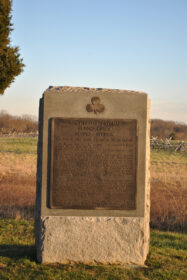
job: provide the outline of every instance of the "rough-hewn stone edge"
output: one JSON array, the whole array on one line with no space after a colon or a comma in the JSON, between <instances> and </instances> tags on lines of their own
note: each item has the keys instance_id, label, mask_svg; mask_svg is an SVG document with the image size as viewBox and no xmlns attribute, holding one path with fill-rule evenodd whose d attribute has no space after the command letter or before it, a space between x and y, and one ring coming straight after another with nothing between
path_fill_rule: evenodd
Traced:
<instances>
[{"instance_id":1,"label":"rough-hewn stone edge","mask_svg":"<svg viewBox=\"0 0 187 280\"><path fill-rule=\"evenodd\" d=\"M75 264L83 263L88 265L107 264L124 265L129 264L143 266L148 253L149 231L149 226L147 218L133 218L127 217L121 218L115 217L69 217L43 216L38 224L38 229L41 233L41 242L39 247L37 247L37 258L39 262L46 263L52 263ZM126 250L124 246L128 247L128 244L132 247ZM109 233L111 231L113 232L108 241ZM57 254L60 245L62 251ZM71 254L62 253L68 250ZM108 259L108 254L110 256L111 252L115 252ZM113 247L107 250L109 244ZM72 253L71 248L74 248ZM74 249L77 253L77 256L74 251ZM87 246L89 249L87 252ZM80 232L82 232L80 237ZM93 240L93 245L91 245Z\"/></svg>"},{"instance_id":2,"label":"rough-hewn stone edge","mask_svg":"<svg viewBox=\"0 0 187 280\"><path fill-rule=\"evenodd\" d=\"M147 98L147 109L146 128L146 175L146 179L145 198L145 203L146 201L145 208L145 221L147 221L147 224L148 226L144 228L147 232L148 239L147 246L147 255L149 251L150 237L150 225L149 227L150 221L150 100L151 99Z\"/></svg>"},{"instance_id":3,"label":"rough-hewn stone edge","mask_svg":"<svg viewBox=\"0 0 187 280\"><path fill-rule=\"evenodd\" d=\"M40 216L41 218L41 192L42 172L42 152L43 132L43 104L43 98L40 99L39 108L39 112L38 129L39 133L38 137L37 150L37 165L36 184L36 192L35 211L35 242L36 248L40 248L41 246L41 224L40 226L41 221Z\"/></svg>"},{"instance_id":4,"label":"rough-hewn stone edge","mask_svg":"<svg viewBox=\"0 0 187 280\"><path fill-rule=\"evenodd\" d=\"M86 93L90 92L95 93L122 93L137 94L147 95L145 92L139 91L128 90L118 89L99 88L97 88L81 87L63 86L49 86L44 93L46 92L50 92L67 93L77 93L81 91L83 94L84 92Z\"/></svg>"}]
</instances>

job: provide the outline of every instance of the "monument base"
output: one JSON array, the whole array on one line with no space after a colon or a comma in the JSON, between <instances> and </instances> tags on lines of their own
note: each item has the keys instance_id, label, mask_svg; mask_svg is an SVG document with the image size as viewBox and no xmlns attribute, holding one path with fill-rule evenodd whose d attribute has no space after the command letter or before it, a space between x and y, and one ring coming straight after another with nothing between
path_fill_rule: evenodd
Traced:
<instances>
[{"instance_id":1,"label":"monument base","mask_svg":"<svg viewBox=\"0 0 187 280\"><path fill-rule=\"evenodd\" d=\"M38 261L44 263L60 263L65 264L70 263L99 264L118 264L123 265L130 264L143 265L147 256L149 245L149 217L107 217L87 217L53 216L46 216L36 220L36 238L37 257Z\"/></svg>"}]
</instances>

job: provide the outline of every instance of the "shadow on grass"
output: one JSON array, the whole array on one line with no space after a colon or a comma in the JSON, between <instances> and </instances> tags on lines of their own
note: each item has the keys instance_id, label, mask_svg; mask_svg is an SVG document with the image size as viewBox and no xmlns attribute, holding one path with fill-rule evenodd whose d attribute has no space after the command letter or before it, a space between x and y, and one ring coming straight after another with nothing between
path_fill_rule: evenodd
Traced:
<instances>
[{"instance_id":1,"label":"shadow on grass","mask_svg":"<svg viewBox=\"0 0 187 280\"><path fill-rule=\"evenodd\" d=\"M35 246L27 245L17 245L3 244L5 245L0 245L0 256L4 257L15 258L26 258L31 260L32 261L36 261L36 255Z\"/></svg>"}]
</instances>

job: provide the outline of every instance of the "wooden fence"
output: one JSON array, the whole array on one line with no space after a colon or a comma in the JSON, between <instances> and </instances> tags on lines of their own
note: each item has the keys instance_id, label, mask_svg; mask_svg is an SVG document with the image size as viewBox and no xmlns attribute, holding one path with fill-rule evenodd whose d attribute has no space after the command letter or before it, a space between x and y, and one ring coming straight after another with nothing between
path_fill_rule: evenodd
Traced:
<instances>
[{"instance_id":1,"label":"wooden fence","mask_svg":"<svg viewBox=\"0 0 187 280\"><path fill-rule=\"evenodd\" d=\"M167 138L163 140L164 139L158 139L158 137L151 137L150 141L150 145L152 149L159 149L172 150L178 152L187 151L187 141L172 140L171 138Z\"/></svg>"}]
</instances>

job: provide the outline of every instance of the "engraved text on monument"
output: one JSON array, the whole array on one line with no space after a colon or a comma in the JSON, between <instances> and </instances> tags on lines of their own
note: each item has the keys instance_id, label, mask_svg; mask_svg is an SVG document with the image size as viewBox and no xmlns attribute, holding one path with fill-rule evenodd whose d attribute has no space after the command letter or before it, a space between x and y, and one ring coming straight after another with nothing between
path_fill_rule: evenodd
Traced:
<instances>
[{"instance_id":1,"label":"engraved text on monument","mask_svg":"<svg viewBox=\"0 0 187 280\"><path fill-rule=\"evenodd\" d=\"M77 119L53 118L51 124L51 155L50 178L50 208L73 209L105 209L128 210L132 210L136 208L136 163L137 141L137 125L136 120L100 119Z\"/></svg>"}]
</instances>

